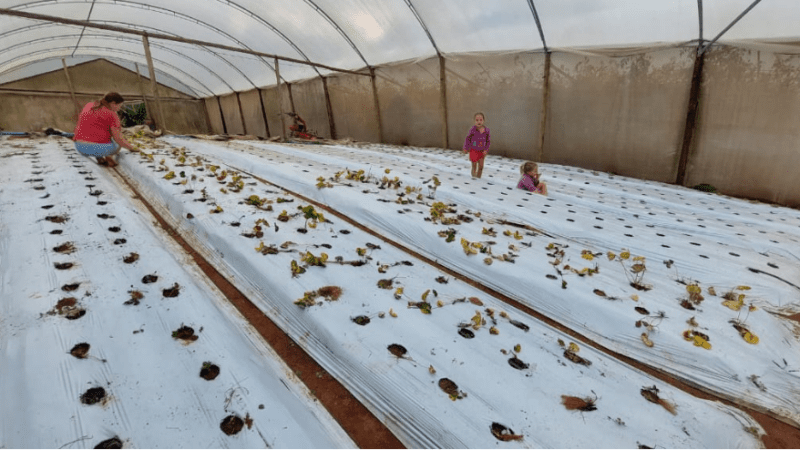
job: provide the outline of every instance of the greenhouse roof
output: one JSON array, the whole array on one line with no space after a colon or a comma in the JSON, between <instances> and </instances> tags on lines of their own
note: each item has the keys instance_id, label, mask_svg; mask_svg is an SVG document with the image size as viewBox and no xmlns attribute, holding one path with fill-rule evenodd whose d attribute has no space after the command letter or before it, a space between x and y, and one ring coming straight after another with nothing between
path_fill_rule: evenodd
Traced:
<instances>
[{"instance_id":1,"label":"greenhouse roof","mask_svg":"<svg viewBox=\"0 0 800 450\"><path fill-rule=\"evenodd\" d=\"M550 0L441 1L383 0L375 3L362 0L203 0L162 2L154 0L3 0L0 4L0 84L53 70L62 64L72 65L92 59L105 58L127 67L137 64L143 71L148 65L142 38L146 35L158 79L198 98L248 90L276 84L276 60L282 81L292 81L326 75L342 70L369 74L369 69L391 62L457 53L520 50L544 51L587 46L601 47L634 46L657 42L679 45L689 42L710 42L723 33L723 41L785 39L797 35L792 18L800 18L800 3L784 0L763 2L748 0L680 0L665 2L630 0L605 1L597 0L564 1Z\"/></svg>"}]
</instances>

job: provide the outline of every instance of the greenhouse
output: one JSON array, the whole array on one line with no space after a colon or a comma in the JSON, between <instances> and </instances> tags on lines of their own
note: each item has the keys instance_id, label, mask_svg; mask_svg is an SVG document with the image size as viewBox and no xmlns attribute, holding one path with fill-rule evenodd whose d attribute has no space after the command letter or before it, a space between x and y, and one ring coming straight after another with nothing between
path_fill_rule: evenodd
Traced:
<instances>
[{"instance_id":1,"label":"greenhouse","mask_svg":"<svg viewBox=\"0 0 800 450\"><path fill-rule=\"evenodd\" d=\"M571 1L256 0L0 0L0 431L0 448L267 447L292 448L656 448L797 448L800 444L800 193L798 177L800 94L800 5L786 0ZM104 140L87 140L91 119L103 122ZM107 141L115 153L97 153Z\"/></svg>"}]
</instances>

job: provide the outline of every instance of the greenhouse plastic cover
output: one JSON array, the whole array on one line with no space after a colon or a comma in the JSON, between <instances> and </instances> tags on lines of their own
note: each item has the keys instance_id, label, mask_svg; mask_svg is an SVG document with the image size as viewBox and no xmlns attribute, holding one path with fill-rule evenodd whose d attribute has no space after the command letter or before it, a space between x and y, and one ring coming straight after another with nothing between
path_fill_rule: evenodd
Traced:
<instances>
[{"instance_id":1,"label":"greenhouse plastic cover","mask_svg":"<svg viewBox=\"0 0 800 450\"><path fill-rule=\"evenodd\" d=\"M797 311L796 289L778 278L797 279L795 230L800 218L789 210L557 165L541 165L551 193L546 198L514 189L519 161L490 155L482 181L466 176L466 159L439 149L216 143L172 137L144 147L141 155L122 153L118 170L186 239L379 418L407 447L630 447L636 444L671 447L756 447L761 429L746 413L721 403L697 398L570 337L412 254L409 249L538 310L619 354L632 357L726 398L797 422L795 335L782 315ZM10 232L0 246L5 296L0 350L18 363L3 366L3 403L4 446L84 446L114 434L132 446L328 447L353 446L320 408L309 399L257 338L230 330L242 321L181 263L181 252L163 244L113 172L91 168L94 163L74 154L68 141L41 140L2 147L2 226ZM629 287L624 260L606 258L625 232L632 255L646 257L648 291ZM390 240L384 240L330 214L313 228L300 217L276 219L305 205L311 196ZM61 284L79 282L84 319L69 321L53 310ZM457 209L462 222L452 243L436 232L448 226L425 220L435 200ZM254 419L254 429L223 437L215 423L231 411ZM323 285L340 285L342 297L301 307L295 302ZM104 385L113 396L101 406L80 405L78 398L84 388ZM402 189L335 177L335 172L347 171L402 181ZM677 305L693 278L707 297L692 312ZM195 379L198 365L207 360L223 362L219 383ZM329 252L328 266L309 266L293 277L289 262ZM182 322L199 329L197 342L178 344L168 336ZM53 399L49 417L77 417L46 426L34 407L44 397ZM746 292L746 307L736 312L721 303L724 291ZM92 343L91 359L81 361L68 355L72 343L85 339ZM597 409L567 411L562 395L592 400ZM514 431L520 440L499 441L490 431L494 422ZM738 254L763 273L750 272L724 259L730 251ZM60 256L50 250L69 238L75 241L76 253ZM120 304L133 287L146 294L141 305ZM748 343L728 321L735 319L761 340ZM461 238L496 250L469 255ZM182 287L179 297L163 299L159 291L176 282ZM682 334L689 329L709 337L707 349ZM138 280L157 269L160 278L155 287L142 286ZM701 218L682 211L687 204L709 208ZM656 390L663 403L655 406L640 391ZM142 257L129 265L119 261L133 249ZM70 219L61 227L44 218L66 214ZM52 264L74 261L78 266L54 272ZM155 426L161 432L158 443L142 433ZM263 218L263 238L247 238ZM458 386L449 396L441 388L444 378ZM255 195L272 209L245 203ZM595 274L579 276L583 266L600 268ZM553 250L564 249L563 261L554 264ZM589 221L601 227L581 228L574 221ZM379 278L394 284L390 291L375 283ZM124 245L110 244L118 235L128 239ZM64 235L49 235L51 228L64 229ZM507 223L529 223L536 231ZM652 348L639 337L649 332ZM402 204L403 193L418 200ZM296 432L303 424L316 433ZM430 301L429 315L418 303ZM346 264L364 258L365 266ZM141 401L160 394L159 402ZM432 176L442 181L434 191ZM706 294L713 284L719 295Z\"/></svg>"},{"instance_id":2,"label":"greenhouse plastic cover","mask_svg":"<svg viewBox=\"0 0 800 450\"><path fill-rule=\"evenodd\" d=\"M440 1L386 0L375 2L360 0L203 0L175 0L168 2L152 0L43 0L27 1L1 0L0 7L9 10L120 27L224 45L349 70L359 70L393 62L467 52L570 49L582 47L639 47L656 43L676 45L692 41L713 39L753 3L749 0L707 0L702 3L702 21L696 0L663 1L640 1L478 0ZM0 82L12 81L53 69L52 61L64 58L70 66L87 58L104 58L147 66L141 36L0 14ZM225 50L150 38L153 61L158 77L198 98L275 85L274 59ZM763 45L771 39L795 37L800 4L789 0L761 2L723 36L722 40L751 41ZM285 81L293 81L331 73L328 69L281 61L280 74ZM782 46L782 51L796 52L796 46ZM543 41L536 23L534 10L540 21Z\"/></svg>"}]
</instances>

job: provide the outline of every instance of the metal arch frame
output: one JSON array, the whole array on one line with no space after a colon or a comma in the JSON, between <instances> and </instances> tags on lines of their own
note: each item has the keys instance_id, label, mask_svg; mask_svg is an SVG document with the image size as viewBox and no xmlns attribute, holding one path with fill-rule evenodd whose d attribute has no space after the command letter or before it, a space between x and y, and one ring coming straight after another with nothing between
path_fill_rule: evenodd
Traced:
<instances>
[{"instance_id":1,"label":"metal arch frame","mask_svg":"<svg viewBox=\"0 0 800 450\"><path fill-rule=\"evenodd\" d=\"M87 27L83 27L81 30L81 35L71 55L71 57L73 57L75 52L78 48L82 39L84 33ZM95 5L96 0L92 0L92 3L86 20L89 21Z\"/></svg>"},{"instance_id":2,"label":"metal arch frame","mask_svg":"<svg viewBox=\"0 0 800 450\"><path fill-rule=\"evenodd\" d=\"M703 9L702 0L697 0L698 4L698 11L699 33L699 44L697 45L702 45L703 41Z\"/></svg>"},{"instance_id":3,"label":"metal arch frame","mask_svg":"<svg viewBox=\"0 0 800 450\"><path fill-rule=\"evenodd\" d=\"M51 56L53 57L48 57L34 61L21 64L7 71L0 73L0 75L16 70L19 68L23 68L33 64L54 60L60 60L64 58L64 56ZM167 72L160 71L161 75L165 76L181 84L186 89L192 92L196 101L204 98L199 96L197 90L188 85ZM98 58L102 58L114 61L122 61L130 63L130 60L113 56L94 54L89 54L85 55L80 55L70 58L76 58L80 56L84 56ZM45 53L42 51L38 53Z\"/></svg>"},{"instance_id":4,"label":"metal arch frame","mask_svg":"<svg viewBox=\"0 0 800 450\"><path fill-rule=\"evenodd\" d=\"M210 53L220 59L237 72L254 87L257 87L253 81L234 64L218 53L206 47L200 47L204 50ZM146 31L147 29L159 31L160 33L176 35L177 34L171 32L162 30L154 27L146 27L138 25L125 24L126 25ZM98 23L120 24L124 24L123 22L109 21L94 21ZM160 44L149 43L151 46L155 46L159 48L168 48ZM197 62L212 73L214 73L204 65Z\"/></svg>"},{"instance_id":5,"label":"metal arch frame","mask_svg":"<svg viewBox=\"0 0 800 450\"><path fill-rule=\"evenodd\" d=\"M79 37L81 39L85 36L97 38L103 38L124 41L133 41L139 44L138 40L124 36L116 36L97 34L86 34L83 30L80 34L49 36L30 40L22 42L13 46L0 49L0 54L18 48L38 43L67 38ZM165 46L155 44L151 44L152 47L156 47L160 49L177 55L186 59L203 68L232 90L233 89L222 77L202 63L189 56ZM73 52L70 56L75 56ZM79 47L75 49L77 51Z\"/></svg>"},{"instance_id":6,"label":"metal arch frame","mask_svg":"<svg viewBox=\"0 0 800 450\"><path fill-rule=\"evenodd\" d=\"M286 35L265 19L231 0L215 0L218 2L231 7L249 16L255 20L261 23L287 42L298 54L308 62L311 62L310 58ZM314 71L320 76L322 76L318 69L312 65ZM285 78L283 82L286 82Z\"/></svg>"},{"instance_id":7,"label":"metal arch frame","mask_svg":"<svg viewBox=\"0 0 800 450\"><path fill-rule=\"evenodd\" d=\"M192 80L198 85L202 87L209 95L213 96L215 95L211 89L191 75L176 67L168 63L158 59L159 63L174 70L175 71ZM9 64L20 59L34 55L50 52L57 50L66 50L71 48L71 46L64 46L60 47L54 47L24 55L18 57L8 61ZM101 50L115 54L113 53L130 54L140 56L139 54L130 51L118 49L112 49L104 47L85 46L84 49ZM88 53L87 56L106 56L100 52ZM2 75L15 69L18 67L10 67L10 68L0 73ZM173 78L177 78L175 76L163 70L158 70L161 72L168 75ZM132 59L119 58L131 62L138 62ZM64 56L58 56L58 58L62 58ZM34 61L39 63L40 60Z\"/></svg>"},{"instance_id":8,"label":"metal arch frame","mask_svg":"<svg viewBox=\"0 0 800 450\"><path fill-rule=\"evenodd\" d=\"M754 8L762 0L754 0L752 4L749 6L733 20L733 21L711 40L700 48L698 52L701 55L712 45L740 20Z\"/></svg>"},{"instance_id":9,"label":"metal arch frame","mask_svg":"<svg viewBox=\"0 0 800 450\"><path fill-rule=\"evenodd\" d=\"M101 4L110 5L120 4L123 6L151 11L158 14L169 15L204 27L234 42L238 45L248 50L254 50L225 31L204 21L199 20L191 16L167 8L145 4L127 0L106 0ZM58 4L81 3L86 3L78 0L38 0L17 6L11 9L28 9L51 3ZM271 70L274 71L274 67L263 57L257 56L258 59ZM139 25L124 24L133 27L142 27ZM114 21L95 21L97 23L112 22ZM167 32L167 34L176 34ZM159 30L154 27L153 29Z\"/></svg>"},{"instance_id":10,"label":"metal arch frame","mask_svg":"<svg viewBox=\"0 0 800 450\"><path fill-rule=\"evenodd\" d=\"M407 5L417 20L429 39L436 52L438 56L442 57L442 54L438 47L429 30L419 14L414 7L410 0L404 0Z\"/></svg>"},{"instance_id":11,"label":"metal arch frame","mask_svg":"<svg viewBox=\"0 0 800 450\"><path fill-rule=\"evenodd\" d=\"M312 0L303 0L308 4L320 15L330 23L334 27L361 59L368 69L372 67L352 40L342 28L321 8Z\"/></svg>"},{"instance_id":12,"label":"metal arch frame","mask_svg":"<svg viewBox=\"0 0 800 450\"><path fill-rule=\"evenodd\" d=\"M528 3L534 18L543 46L544 52L549 54L549 51L546 43L543 29L536 9L533 0L528 0ZM697 0L700 1L702 0Z\"/></svg>"}]
</instances>

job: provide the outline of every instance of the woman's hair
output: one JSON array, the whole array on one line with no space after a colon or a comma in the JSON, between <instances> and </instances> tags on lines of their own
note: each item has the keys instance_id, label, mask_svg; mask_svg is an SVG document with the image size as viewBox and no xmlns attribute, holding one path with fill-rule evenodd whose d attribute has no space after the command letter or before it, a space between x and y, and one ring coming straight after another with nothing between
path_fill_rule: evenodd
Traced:
<instances>
[{"instance_id":1,"label":"woman's hair","mask_svg":"<svg viewBox=\"0 0 800 450\"><path fill-rule=\"evenodd\" d=\"M521 174L525 174L529 172L534 171L538 172L538 167L537 163L531 161L527 161L520 166L520 172Z\"/></svg>"},{"instance_id":2,"label":"woman's hair","mask_svg":"<svg viewBox=\"0 0 800 450\"><path fill-rule=\"evenodd\" d=\"M109 92L102 98L98 100L96 105L91 110L97 110L101 108L101 107L105 107L110 108L110 103L118 103L120 104L124 102L123 97L119 93L115 92Z\"/></svg>"},{"instance_id":3,"label":"woman's hair","mask_svg":"<svg viewBox=\"0 0 800 450\"><path fill-rule=\"evenodd\" d=\"M479 115L483 117L485 121L485 116L483 112L476 112L473 117L474 118L478 116Z\"/></svg>"}]
</instances>

